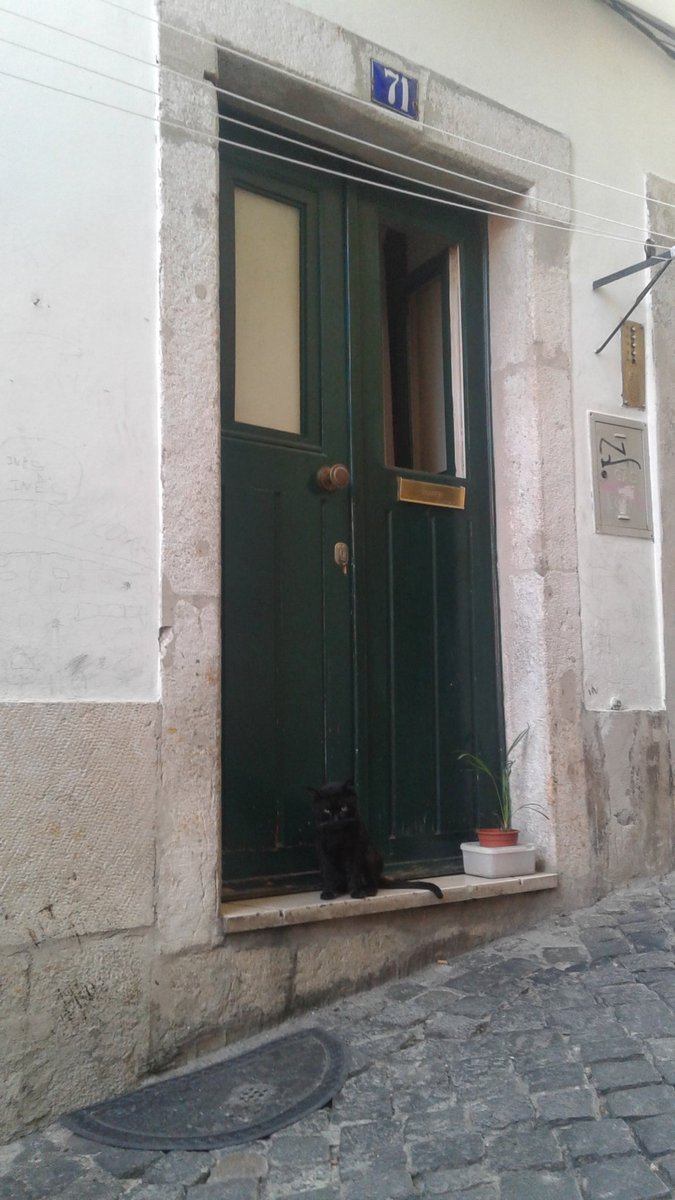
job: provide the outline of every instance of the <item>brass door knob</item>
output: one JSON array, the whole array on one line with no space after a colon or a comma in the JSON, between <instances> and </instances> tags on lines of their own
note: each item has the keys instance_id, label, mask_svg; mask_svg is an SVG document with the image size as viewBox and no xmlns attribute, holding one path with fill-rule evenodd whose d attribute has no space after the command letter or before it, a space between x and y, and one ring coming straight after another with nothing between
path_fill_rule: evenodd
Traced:
<instances>
[{"instance_id":1,"label":"brass door knob","mask_svg":"<svg viewBox=\"0 0 675 1200\"><path fill-rule=\"evenodd\" d=\"M339 462L331 466L325 466L319 469L316 476L317 482L320 488L327 492L333 492L337 490L345 488L350 482L350 473L348 468Z\"/></svg>"}]
</instances>

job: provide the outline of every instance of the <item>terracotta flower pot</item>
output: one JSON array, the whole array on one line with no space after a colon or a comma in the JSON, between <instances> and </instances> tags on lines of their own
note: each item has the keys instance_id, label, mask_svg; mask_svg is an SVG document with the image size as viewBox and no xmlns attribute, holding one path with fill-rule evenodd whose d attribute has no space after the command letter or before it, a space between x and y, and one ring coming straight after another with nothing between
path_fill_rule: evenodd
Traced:
<instances>
[{"instance_id":1,"label":"terracotta flower pot","mask_svg":"<svg viewBox=\"0 0 675 1200\"><path fill-rule=\"evenodd\" d=\"M479 828L477 831L480 846L495 848L493 847L515 846L518 842L519 830L511 828L506 829L498 828Z\"/></svg>"}]
</instances>

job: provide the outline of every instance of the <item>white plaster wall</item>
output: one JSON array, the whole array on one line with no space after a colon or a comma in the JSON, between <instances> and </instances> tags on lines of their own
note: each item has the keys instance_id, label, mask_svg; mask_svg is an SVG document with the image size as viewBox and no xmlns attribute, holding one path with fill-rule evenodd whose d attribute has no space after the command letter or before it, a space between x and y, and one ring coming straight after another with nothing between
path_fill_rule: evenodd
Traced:
<instances>
[{"instance_id":1,"label":"white plaster wall","mask_svg":"<svg viewBox=\"0 0 675 1200\"><path fill-rule=\"evenodd\" d=\"M572 143L572 173L635 193L632 197L579 179L573 180L572 205L593 215L576 218L602 236L575 233L570 245L576 486L585 706L606 711L617 698L626 709L660 709L663 705L662 623L657 584L658 559L653 542L596 534L594 529L589 450L588 411L642 416L622 408L618 339L598 357L594 352L637 296L648 277L637 275L593 294L592 280L641 259L646 235L645 173L675 179L675 145L669 131L675 100L675 71L670 58L599 0L568 0L559 6L543 0L419 0L413 7L379 0L300 0L297 6L324 17L567 135ZM675 23L675 7L670 3L658 14ZM658 465L652 456L652 487L658 487ZM647 321L647 307L642 304L634 319ZM631 227L608 223L608 217Z\"/></svg>"},{"instance_id":2,"label":"white plaster wall","mask_svg":"<svg viewBox=\"0 0 675 1200\"><path fill-rule=\"evenodd\" d=\"M157 697L159 483L157 415L157 127L155 122L156 26L91 0L17 0L11 8L26 20L0 13L0 37L138 85L134 88L0 42L0 71L61 89L57 91L0 74L0 270L0 413L0 700L150 700ZM153 0L135 0L137 13L154 14ZM37 21L77 34L77 39L41 26ZM113 52L113 47L146 62L147 66Z\"/></svg>"}]
</instances>

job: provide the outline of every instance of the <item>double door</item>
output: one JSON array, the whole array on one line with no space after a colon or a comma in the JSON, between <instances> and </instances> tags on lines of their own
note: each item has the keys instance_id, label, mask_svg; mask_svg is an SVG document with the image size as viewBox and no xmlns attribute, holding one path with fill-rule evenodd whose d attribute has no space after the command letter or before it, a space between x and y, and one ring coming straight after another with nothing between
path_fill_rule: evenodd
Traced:
<instances>
[{"instance_id":1,"label":"double door","mask_svg":"<svg viewBox=\"0 0 675 1200\"><path fill-rule=\"evenodd\" d=\"M481 221L425 199L402 201L357 182L346 183L308 165L265 164L243 149L223 156L221 171L222 250L223 696L223 873L225 894L312 887L317 877L309 789L329 780L355 778L364 817L391 871L441 873L457 866L460 842L476 825L481 796L457 757L468 748L497 760L500 738L486 357L484 236Z\"/></svg>"}]
</instances>

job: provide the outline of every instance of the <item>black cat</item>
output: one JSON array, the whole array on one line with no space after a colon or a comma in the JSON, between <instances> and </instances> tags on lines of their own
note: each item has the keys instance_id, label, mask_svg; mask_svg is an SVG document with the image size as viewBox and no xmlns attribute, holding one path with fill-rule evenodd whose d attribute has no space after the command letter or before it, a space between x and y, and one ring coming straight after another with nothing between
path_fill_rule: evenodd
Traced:
<instances>
[{"instance_id":1,"label":"black cat","mask_svg":"<svg viewBox=\"0 0 675 1200\"><path fill-rule=\"evenodd\" d=\"M354 898L374 896L380 888L397 888L414 887L431 891L441 901L444 894L436 884L426 881L389 879L382 874L383 860L371 840L358 812L357 797L352 780L341 783L328 783L319 789L309 788L313 795L313 807L317 830L317 845L322 883L321 899L328 900L347 892Z\"/></svg>"}]
</instances>

